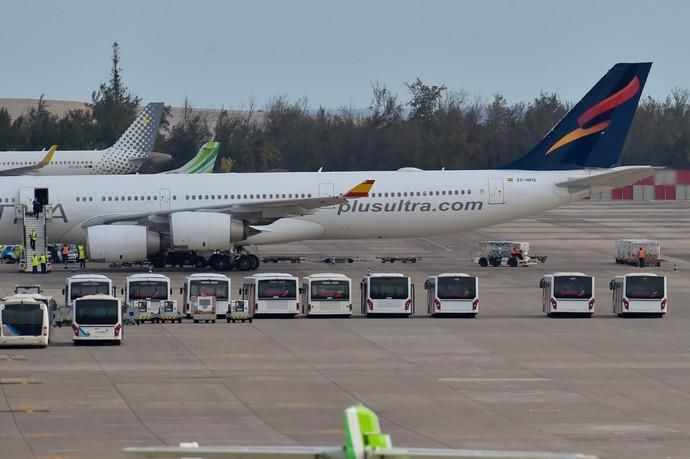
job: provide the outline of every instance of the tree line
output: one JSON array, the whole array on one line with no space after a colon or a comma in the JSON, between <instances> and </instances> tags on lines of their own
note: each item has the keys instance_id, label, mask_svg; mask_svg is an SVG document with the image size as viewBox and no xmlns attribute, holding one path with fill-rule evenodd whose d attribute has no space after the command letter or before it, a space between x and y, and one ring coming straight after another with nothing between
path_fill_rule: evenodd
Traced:
<instances>
[{"instance_id":1,"label":"tree line","mask_svg":"<svg viewBox=\"0 0 690 459\"><path fill-rule=\"evenodd\" d=\"M259 110L252 107L239 115L223 110L213 125L185 101L182 120L169 126L169 107L165 110L155 150L172 155L177 166L194 156L201 145L211 138L222 143L217 171L262 171L285 170L293 171L328 170L386 170L409 166L425 169L481 169L498 167L525 153L569 110L571 104L552 93L542 93L530 102L508 103L504 96L497 94L486 101L462 91L451 91L443 85L431 85L418 79L406 84L407 98L403 99L381 84L373 84L371 102L365 111L346 107L332 112L323 108L311 109L306 99L290 100L287 96L275 97ZM70 111L62 118L49 113L43 97L26 113L12 120L6 109L0 109L0 150L34 150L57 144L63 149L85 149L104 148L114 143L135 117L141 100L131 94L123 83L118 44L114 43L110 80L100 85L84 108ZM685 89L675 89L664 99L643 98L640 102L621 159L622 164L647 164L677 168L690 168L690 93Z\"/></svg>"}]
</instances>

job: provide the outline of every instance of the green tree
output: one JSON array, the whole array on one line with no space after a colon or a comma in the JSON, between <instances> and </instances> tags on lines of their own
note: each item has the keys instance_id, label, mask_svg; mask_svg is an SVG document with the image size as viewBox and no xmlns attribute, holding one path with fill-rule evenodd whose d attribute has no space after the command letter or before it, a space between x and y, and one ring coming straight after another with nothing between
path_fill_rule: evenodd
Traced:
<instances>
[{"instance_id":1,"label":"green tree","mask_svg":"<svg viewBox=\"0 0 690 459\"><path fill-rule=\"evenodd\" d=\"M3 106L0 110L0 150L8 150L13 147L14 137L14 131L12 125L12 120L7 109Z\"/></svg>"},{"instance_id":2,"label":"green tree","mask_svg":"<svg viewBox=\"0 0 690 459\"><path fill-rule=\"evenodd\" d=\"M27 114L19 116L11 125L14 131L15 144L18 149L35 150L39 150L50 147L57 140L57 124L58 118L47 110L47 104L42 93L35 107L31 107Z\"/></svg>"},{"instance_id":3,"label":"green tree","mask_svg":"<svg viewBox=\"0 0 690 459\"><path fill-rule=\"evenodd\" d=\"M402 111L402 104L399 103L397 95L392 93L385 85L382 85L377 82L372 88L373 93L371 102L369 107L370 113L368 120L374 127L381 128L391 124L400 122L403 116Z\"/></svg>"},{"instance_id":4,"label":"green tree","mask_svg":"<svg viewBox=\"0 0 690 459\"><path fill-rule=\"evenodd\" d=\"M438 109L444 92L447 88L443 85L429 85L425 83L418 77L413 83L405 83L412 97L408 104L412 108L411 118L415 119L428 120L433 116L434 112Z\"/></svg>"},{"instance_id":5,"label":"green tree","mask_svg":"<svg viewBox=\"0 0 690 459\"><path fill-rule=\"evenodd\" d=\"M175 125L171 129L170 134L165 143L165 152L171 155L174 161L175 167L179 167L196 155L201 145L207 142L210 136L206 118L197 112L196 114L186 98L183 109L183 118Z\"/></svg>"},{"instance_id":6,"label":"green tree","mask_svg":"<svg viewBox=\"0 0 690 459\"><path fill-rule=\"evenodd\" d=\"M104 148L113 144L134 120L141 100L131 94L123 83L120 64L120 51L118 43L114 42L112 46L112 65L109 82L101 84L98 90L93 92L91 106L94 122L94 143L100 148Z\"/></svg>"},{"instance_id":7,"label":"green tree","mask_svg":"<svg viewBox=\"0 0 690 459\"><path fill-rule=\"evenodd\" d=\"M90 110L76 109L70 111L62 118L57 122L58 137L56 141L60 149L93 149L97 147L93 141L93 117Z\"/></svg>"}]
</instances>

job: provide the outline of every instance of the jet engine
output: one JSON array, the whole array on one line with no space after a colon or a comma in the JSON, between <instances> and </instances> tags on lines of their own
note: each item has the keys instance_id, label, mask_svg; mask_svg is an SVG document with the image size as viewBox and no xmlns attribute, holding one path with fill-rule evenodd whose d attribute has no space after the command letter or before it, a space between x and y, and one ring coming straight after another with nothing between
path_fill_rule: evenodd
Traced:
<instances>
[{"instance_id":1,"label":"jet engine","mask_svg":"<svg viewBox=\"0 0 690 459\"><path fill-rule=\"evenodd\" d=\"M170 226L172 245L177 248L189 250L228 250L234 243L245 239L245 228L242 222L234 219L228 214L212 212L175 212L170 215Z\"/></svg>"},{"instance_id":2,"label":"jet engine","mask_svg":"<svg viewBox=\"0 0 690 459\"><path fill-rule=\"evenodd\" d=\"M98 225L87 228L87 246L90 259L95 261L116 262L144 261L149 254L157 253L160 249L160 233L149 231L145 226L131 225Z\"/></svg>"}]
</instances>

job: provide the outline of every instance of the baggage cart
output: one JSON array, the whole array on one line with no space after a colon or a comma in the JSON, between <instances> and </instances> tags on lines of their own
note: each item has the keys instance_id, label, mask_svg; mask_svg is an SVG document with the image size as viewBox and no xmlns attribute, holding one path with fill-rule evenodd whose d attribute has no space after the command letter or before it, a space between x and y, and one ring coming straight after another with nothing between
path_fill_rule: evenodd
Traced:
<instances>
[{"instance_id":1,"label":"baggage cart","mask_svg":"<svg viewBox=\"0 0 690 459\"><path fill-rule=\"evenodd\" d=\"M509 241L480 241L477 256L474 257L473 262L483 267L491 266L495 267L502 266L518 267L519 266L527 267L546 262L547 256L528 255L530 247L529 242ZM520 251L521 256L516 257L511 255L514 247Z\"/></svg>"},{"instance_id":2,"label":"baggage cart","mask_svg":"<svg viewBox=\"0 0 690 459\"><path fill-rule=\"evenodd\" d=\"M134 320L138 323L149 322L153 323L157 321L158 317L160 303L156 302L155 303L148 299L143 300L137 300L132 302L133 308L135 312Z\"/></svg>"},{"instance_id":3,"label":"baggage cart","mask_svg":"<svg viewBox=\"0 0 690 459\"><path fill-rule=\"evenodd\" d=\"M622 239L616 241L616 253L615 260L617 264L625 264L635 266L639 266L639 249L642 248L646 251L645 262L646 266L660 266L663 259L661 255L660 241L656 240L642 239Z\"/></svg>"},{"instance_id":4,"label":"baggage cart","mask_svg":"<svg viewBox=\"0 0 690 459\"><path fill-rule=\"evenodd\" d=\"M249 302L246 300L235 300L231 302L230 309L226 317L226 321L229 323L242 322L247 322L252 323L253 320L252 313L249 307Z\"/></svg>"},{"instance_id":5,"label":"baggage cart","mask_svg":"<svg viewBox=\"0 0 690 459\"><path fill-rule=\"evenodd\" d=\"M191 305L192 309L192 318L194 323L199 323L200 321L216 323L216 298L208 296L199 296L197 297L192 297L192 301Z\"/></svg>"},{"instance_id":6,"label":"baggage cart","mask_svg":"<svg viewBox=\"0 0 690 459\"><path fill-rule=\"evenodd\" d=\"M158 317L158 322L164 323L168 322L175 323L173 322L181 323L182 317L177 308L177 304L176 300L164 300L160 302L160 307Z\"/></svg>"}]
</instances>

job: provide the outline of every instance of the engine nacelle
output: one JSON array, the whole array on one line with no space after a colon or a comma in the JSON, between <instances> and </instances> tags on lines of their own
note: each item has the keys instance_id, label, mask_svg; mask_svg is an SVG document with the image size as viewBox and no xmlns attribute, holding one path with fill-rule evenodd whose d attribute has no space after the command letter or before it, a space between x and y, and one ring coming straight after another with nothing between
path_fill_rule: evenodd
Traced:
<instances>
[{"instance_id":1,"label":"engine nacelle","mask_svg":"<svg viewBox=\"0 0 690 459\"><path fill-rule=\"evenodd\" d=\"M146 227L137 225L98 225L87 228L87 246L89 253L89 258L94 261L118 262L145 261L149 254L158 253L160 249L160 233L149 231Z\"/></svg>"},{"instance_id":2,"label":"engine nacelle","mask_svg":"<svg viewBox=\"0 0 690 459\"><path fill-rule=\"evenodd\" d=\"M231 216L226 214L213 212L175 212L170 215L170 226L172 245L177 248L189 250L228 250L234 242L240 241L245 238L244 224L238 220L233 220Z\"/></svg>"}]
</instances>

